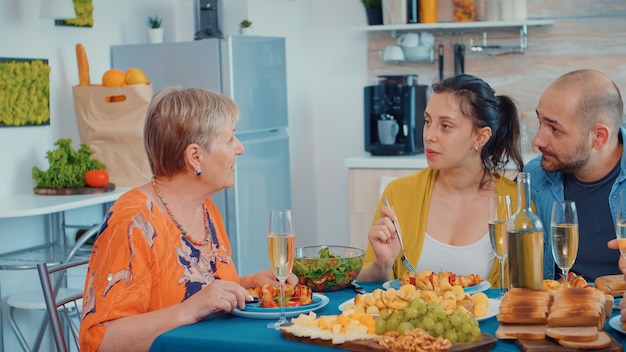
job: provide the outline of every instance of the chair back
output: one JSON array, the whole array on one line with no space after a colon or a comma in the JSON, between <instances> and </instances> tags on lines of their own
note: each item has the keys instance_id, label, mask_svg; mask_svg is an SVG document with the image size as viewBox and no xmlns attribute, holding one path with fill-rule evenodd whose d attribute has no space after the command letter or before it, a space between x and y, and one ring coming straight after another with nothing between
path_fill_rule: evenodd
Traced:
<instances>
[{"instance_id":1,"label":"chair back","mask_svg":"<svg viewBox=\"0 0 626 352\"><path fill-rule=\"evenodd\" d=\"M44 263L37 264L37 268L46 305L47 315L51 324L52 332L55 342L56 350L65 352L69 351L69 346L66 340L66 335L73 340L77 349L79 349L78 340L78 334L81 306L82 292L66 298L61 301L57 301L56 295L53 286L54 281L52 277L54 273L66 274L67 270L76 267L88 264L89 258L81 258L81 259L67 262L54 266L49 266ZM68 331L64 332L64 327L68 327Z\"/></svg>"}]
</instances>

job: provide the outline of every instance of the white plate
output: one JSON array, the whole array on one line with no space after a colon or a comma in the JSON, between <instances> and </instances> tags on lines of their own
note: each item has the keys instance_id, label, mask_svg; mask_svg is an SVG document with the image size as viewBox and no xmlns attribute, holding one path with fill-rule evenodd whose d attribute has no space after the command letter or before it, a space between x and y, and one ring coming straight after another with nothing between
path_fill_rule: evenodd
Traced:
<instances>
[{"instance_id":1,"label":"white plate","mask_svg":"<svg viewBox=\"0 0 626 352\"><path fill-rule=\"evenodd\" d=\"M497 299L490 298L488 299L489 305L485 316L475 318L476 320L480 322L495 316L499 313L499 309L500 307L501 301Z\"/></svg>"},{"instance_id":2,"label":"white plate","mask_svg":"<svg viewBox=\"0 0 626 352\"><path fill-rule=\"evenodd\" d=\"M285 317L287 318L296 317L301 314L310 312L311 311L315 311L325 306L329 303L329 298L326 296L318 293L314 293L313 296L321 299L321 304L317 305L313 307L300 307L303 309L288 308L290 309L285 311ZM255 319L278 319L280 316L280 311L264 312L254 312L242 310L237 308L230 313L239 317Z\"/></svg>"},{"instance_id":3,"label":"white plate","mask_svg":"<svg viewBox=\"0 0 626 352\"><path fill-rule=\"evenodd\" d=\"M489 301L489 305L485 316L476 318L477 321L482 321L490 318L496 316L499 312L500 305L501 301L497 299L489 298L488 301ZM354 299L350 299L338 305L338 309L342 312L343 312L346 305L354 302ZM378 316L378 314L374 314L374 316Z\"/></svg>"},{"instance_id":4,"label":"white plate","mask_svg":"<svg viewBox=\"0 0 626 352\"><path fill-rule=\"evenodd\" d=\"M609 320L609 325L614 329L622 333L622 334L626 334L626 330L622 329L622 325L621 316L619 315L617 315L615 316Z\"/></svg>"},{"instance_id":5,"label":"white plate","mask_svg":"<svg viewBox=\"0 0 626 352\"><path fill-rule=\"evenodd\" d=\"M487 281L483 281L478 284L464 288L464 291L469 294L471 294L485 291L491 287L490 283ZM394 279L396 280L391 280L384 283L382 284L383 288L388 289L392 287L396 289L400 289L401 285L399 279Z\"/></svg>"},{"instance_id":6,"label":"white plate","mask_svg":"<svg viewBox=\"0 0 626 352\"><path fill-rule=\"evenodd\" d=\"M350 298L352 299L349 299L339 305L338 308L341 312L344 312L345 306L350 303L354 303L354 298Z\"/></svg>"}]
</instances>

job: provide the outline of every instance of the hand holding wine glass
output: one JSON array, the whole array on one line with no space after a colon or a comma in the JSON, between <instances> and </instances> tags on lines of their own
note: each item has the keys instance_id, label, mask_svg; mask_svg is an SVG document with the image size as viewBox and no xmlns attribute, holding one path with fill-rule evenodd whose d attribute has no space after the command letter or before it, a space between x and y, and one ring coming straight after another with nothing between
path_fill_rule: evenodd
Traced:
<instances>
[{"instance_id":1,"label":"hand holding wine glass","mask_svg":"<svg viewBox=\"0 0 626 352\"><path fill-rule=\"evenodd\" d=\"M507 247L506 243L507 233L507 222L512 213L511 208L511 199L509 195L493 195L490 197L489 212L489 233L491 245L494 254L498 260L500 265L500 284L501 290L498 298L502 298L506 292L506 288L504 276L504 266L507 255Z\"/></svg>"},{"instance_id":2,"label":"hand holding wine glass","mask_svg":"<svg viewBox=\"0 0 626 352\"><path fill-rule=\"evenodd\" d=\"M271 268L280 284L280 317L278 321L266 324L268 328L279 329L280 325L287 322L285 315L284 286L287 278L292 270L295 254L295 235L292 228L291 210L287 209L281 210L272 210L270 213L268 229L268 251Z\"/></svg>"},{"instance_id":3,"label":"hand holding wine glass","mask_svg":"<svg viewBox=\"0 0 626 352\"><path fill-rule=\"evenodd\" d=\"M552 253L557 266L561 269L565 286L568 287L568 274L576 259L578 250L579 235L578 230L578 222L575 201L554 201L552 210L550 240L551 240Z\"/></svg>"}]
</instances>

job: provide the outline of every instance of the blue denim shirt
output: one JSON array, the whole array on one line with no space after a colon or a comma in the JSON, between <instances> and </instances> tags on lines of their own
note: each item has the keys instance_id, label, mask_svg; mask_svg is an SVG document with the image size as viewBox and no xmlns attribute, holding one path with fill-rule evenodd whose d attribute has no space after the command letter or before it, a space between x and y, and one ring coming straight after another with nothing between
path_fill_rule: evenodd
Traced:
<instances>
[{"instance_id":1,"label":"blue denim shirt","mask_svg":"<svg viewBox=\"0 0 626 352\"><path fill-rule=\"evenodd\" d=\"M531 198L535 205L537 213L541 220L544 226L544 278L554 278L554 273L555 263L552 253L549 235L552 203L556 200L564 200L563 175L559 172L545 172L541 166L541 155L526 164L523 171L530 174L531 192ZM620 190L626 187L626 149L623 141L626 134L626 129L621 126L619 139L623 146L623 150L620 165L621 170L615 182L612 187L608 200L614 222L615 222Z\"/></svg>"}]
</instances>

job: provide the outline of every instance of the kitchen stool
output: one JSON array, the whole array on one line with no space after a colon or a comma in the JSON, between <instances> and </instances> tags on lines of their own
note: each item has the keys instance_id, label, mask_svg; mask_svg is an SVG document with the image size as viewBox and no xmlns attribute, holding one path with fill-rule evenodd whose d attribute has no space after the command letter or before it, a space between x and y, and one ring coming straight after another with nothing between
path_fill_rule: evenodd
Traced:
<instances>
[{"instance_id":1,"label":"kitchen stool","mask_svg":"<svg viewBox=\"0 0 626 352\"><path fill-rule=\"evenodd\" d=\"M8 297L7 304L9 309L8 314L8 318L12 329L19 343L24 351L35 351L39 350L49 320L47 314L40 326L33 348L31 349L18 326L15 320L14 313L15 309L30 310L37 310L46 311L46 306L42 290L37 290L15 294ZM76 242L61 263L68 262L77 257L83 257L88 258L91 253L91 248L83 248L86 242L95 237L99 232L101 225L97 225L90 228L77 239ZM82 289L61 288L62 280L56 280L54 290L58 292L56 296L59 299L70 297L79 293L82 294ZM55 263L46 263L50 265Z\"/></svg>"}]
</instances>

